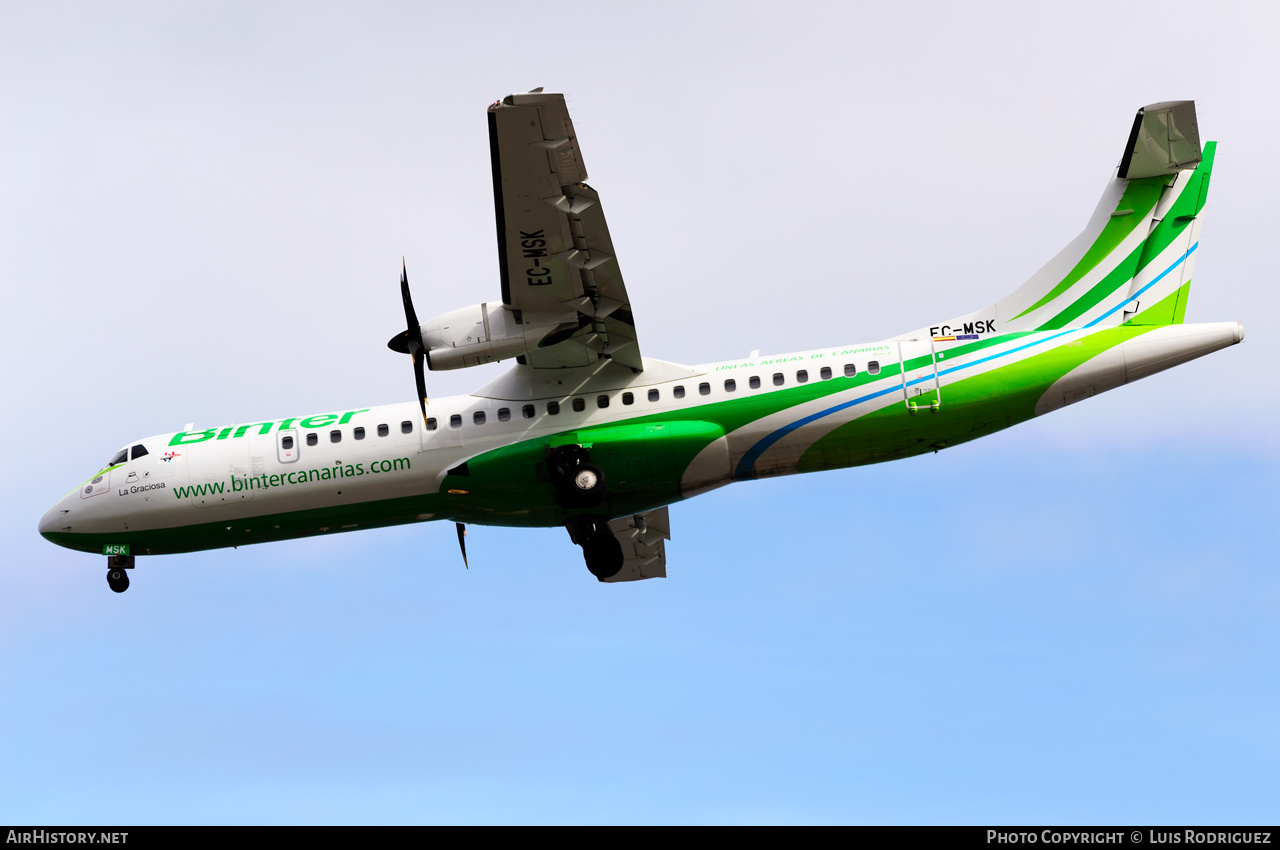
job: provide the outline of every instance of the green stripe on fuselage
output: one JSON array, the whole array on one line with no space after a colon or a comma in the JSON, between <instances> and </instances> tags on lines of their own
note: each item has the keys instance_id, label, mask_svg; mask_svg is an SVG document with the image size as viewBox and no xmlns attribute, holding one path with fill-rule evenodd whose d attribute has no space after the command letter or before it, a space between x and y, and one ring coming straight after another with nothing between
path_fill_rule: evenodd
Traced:
<instances>
[{"instance_id":1,"label":"green stripe on fuselage","mask_svg":"<svg viewBox=\"0 0 1280 850\"><path fill-rule=\"evenodd\" d=\"M236 519L198 523L162 529L105 533L45 532L41 535L57 545L76 550L99 553L103 544L129 544L133 555L174 554L292 539L320 534L388 526L442 517L446 498L438 494L427 494L422 496L396 498Z\"/></svg>"},{"instance_id":2,"label":"green stripe on fuselage","mask_svg":"<svg viewBox=\"0 0 1280 850\"><path fill-rule=\"evenodd\" d=\"M104 544L128 544L134 554L173 554L438 519L524 527L560 525L567 513L556 505L551 485L538 481L535 468L553 437L542 437L497 448L469 460L469 476L447 476L440 492L239 519L206 522L165 529L95 534L51 532L43 536L67 548L98 553ZM985 373L944 385L942 409L908 414L900 401L843 425L818 440L800 459L799 472L857 465L921 453L976 438L1032 417L1037 402L1049 385L1086 360L1153 327L1148 325L1108 329ZM899 364L886 364L878 375L862 373L680 409L674 409L589 428L567 429L557 435L599 441L601 452L607 452L608 432L653 425L669 426L681 439L667 441L656 464L664 469L657 487L644 487L640 474L602 509L613 516L635 513L680 499L678 478L698 451L720 436L778 411L901 375ZM1027 335L1013 334L949 348L943 368L960 356ZM926 367L928 355L908 360L907 369ZM525 469L507 480L511 463ZM485 472L491 460L499 476ZM465 494L448 494L449 489L468 490Z\"/></svg>"},{"instance_id":3,"label":"green stripe on fuselage","mask_svg":"<svg viewBox=\"0 0 1280 850\"><path fill-rule=\"evenodd\" d=\"M1153 329L1153 326L1121 327L1099 331L1071 342L975 376L943 384L941 408L910 413L900 399L883 408L842 425L817 440L801 457L796 471L805 472L860 465L917 455L966 442L1035 417L1035 407L1046 390L1056 381L1081 364L1112 347Z\"/></svg>"}]
</instances>

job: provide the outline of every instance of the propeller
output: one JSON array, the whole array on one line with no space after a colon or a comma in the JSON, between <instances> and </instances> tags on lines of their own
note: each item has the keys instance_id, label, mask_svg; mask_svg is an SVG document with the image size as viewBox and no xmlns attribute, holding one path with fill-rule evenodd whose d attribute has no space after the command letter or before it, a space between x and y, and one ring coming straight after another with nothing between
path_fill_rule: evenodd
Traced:
<instances>
[{"instance_id":1,"label":"propeller","mask_svg":"<svg viewBox=\"0 0 1280 850\"><path fill-rule=\"evenodd\" d=\"M402 258L401 292L406 318L407 330L389 340L388 347L393 351L410 354L413 360L418 397L425 425L427 418L426 414L427 394L424 369L425 353L425 346L421 333L421 328L413 306L407 278L407 266Z\"/></svg>"},{"instance_id":2,"label":"propeller","mask_svg":"<svg viewBox=\"0 0 1280 850\"><path fill-rule=\"evenodd\" d=\"M413 305L407 277L407 265L402 257L401 294L404 307L407 329L388 340L388 347L393 351L410 354L413 360L418 397L425 425L427 420L426 407L428 400L425 379L424 366L427 356L419 322ZM466 532L464 523L458 522L456 526L458 540L465 566L469 570L466 552L465 539Z\"/></svg>"},{"instance_id":3,"label":"propeller","mask_svg":"<svg viewBox=\"0 0 1280 850\"><path fill-rule=\"evenodd\" d=\"M467 559L465 542L466 530L465 525L457 521L456 526L458 540L464 562L464 566L469 570L469 565Z\"/></svg>"}]
</instances>

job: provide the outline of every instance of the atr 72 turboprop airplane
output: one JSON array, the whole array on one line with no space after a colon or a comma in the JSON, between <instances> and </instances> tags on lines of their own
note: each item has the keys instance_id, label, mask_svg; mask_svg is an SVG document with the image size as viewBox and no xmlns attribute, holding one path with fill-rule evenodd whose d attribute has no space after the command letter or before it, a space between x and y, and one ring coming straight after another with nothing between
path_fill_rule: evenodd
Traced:
<instances>
[{"instance_id":1,"label":"atr 72 turboprop airplane","mask_svg":"<svg viewBox=\"0 0 1280 850\"><path fill-rule=\"evenodd\" d=\"M1192 101L1157 103L1139 110L1115 173L1085 230L1015 292L987 307L888 339L693 367L641 357L635 318L596 191L583 182L587 176L563 96L535 90L496 101L488 110L502 298L418 323L404 272L400 281L408 329L388 344L414 359L418 401L178 431L134 440L44 515L38 530L58 546L108 555L108 586L121 593L137 556L170 554L430 520L454 521L465 560L464 524L567 528L596 578L612 582L665 576L668 505L736 481L879 462L935 451L983 436L1242 341L1240 323L1186 324L1184 318L1216 143L1201 145ZM427 401L424 371L461 368L515 358L511 370L470 395Z\"/></svg>"}]
</instances>

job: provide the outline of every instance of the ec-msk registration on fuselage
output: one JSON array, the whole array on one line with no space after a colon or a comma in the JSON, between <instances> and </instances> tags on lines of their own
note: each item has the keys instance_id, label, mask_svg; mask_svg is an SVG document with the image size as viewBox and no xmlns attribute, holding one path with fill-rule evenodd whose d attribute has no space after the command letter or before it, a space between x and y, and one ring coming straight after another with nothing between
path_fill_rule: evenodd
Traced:
<instances>
[{"instance_id":1,"label":"ec-msk registration on fuselage","mask_svg":"<svg viewBox=\"0 0 1280 850\"><path fill-rule=\"evenodd\" d=\"M408 328L388 344L413 358L418 401L172 431L132 441L44 515L39 532L57 545L107 556L109 587L122 592L138 556L171 554L431 520L453 521L462 545L465 524L567 528L593 576L609 582L665 576L670 504L733 482L881 462L941 449L985 435L1242 341L1240 323L1187 324L1184 319L1216 144L1201 144L1192 101L1164 102L1139 109L1115 172L1085 230L1023 285L989 306L881 341L836 345L778 356L687 366L643 357L634 313L596 191L591 188L563 96L536 91L508 96L488 108L502 297L418 323L405 274L400 281ZM471 395L427 400L425 370L457 369L511 359L512 369Z\"/></svg>"}]
</instances>

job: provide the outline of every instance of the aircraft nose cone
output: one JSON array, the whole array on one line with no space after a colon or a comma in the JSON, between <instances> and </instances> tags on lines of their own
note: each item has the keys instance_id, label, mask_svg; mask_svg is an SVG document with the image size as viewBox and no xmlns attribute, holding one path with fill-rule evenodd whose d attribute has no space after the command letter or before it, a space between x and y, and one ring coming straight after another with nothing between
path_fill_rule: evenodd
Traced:
<instances>
[{"instance_id":1,"label":"aircraft nose cone","mask_svg":"<svg viewBox=\"0 0 1280 850\"><path fill-rule=\"evenodd\" d=\"M38 528L40 534L48 538L49 534L59 530L62 526L69 525L69 515L63 506L65 502L59 502L52 507L44 514L39 523Z\"/></svg>"}]
</instances>

